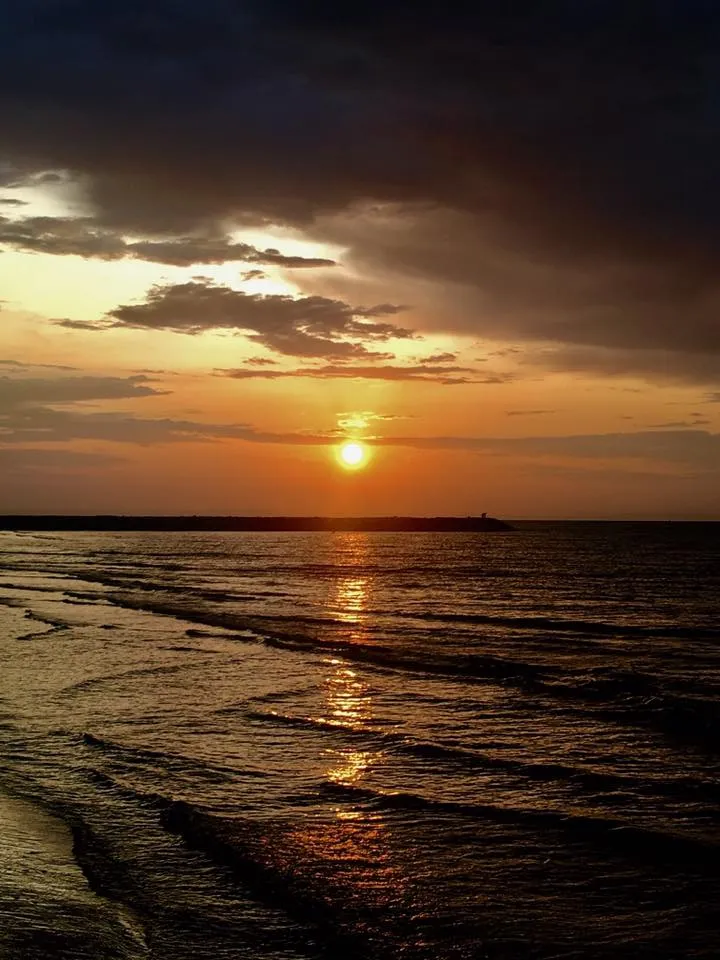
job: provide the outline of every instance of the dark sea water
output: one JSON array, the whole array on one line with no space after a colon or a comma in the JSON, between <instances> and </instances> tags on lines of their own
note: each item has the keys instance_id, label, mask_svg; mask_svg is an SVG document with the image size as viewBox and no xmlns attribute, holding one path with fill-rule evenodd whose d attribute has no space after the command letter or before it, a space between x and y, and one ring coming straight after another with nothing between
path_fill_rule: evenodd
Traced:
<instances>
[{"instance_id":1,"label":"dark sea water","mask_svg":"<svg viewBox=\"0 0 720 960\"><path fill-rule=\"evenodd\" d=\"M0 957L183 960L342 958L720 958L720 524L527 524L503 534L0 534Z\"/></svg>"}]
</instances>

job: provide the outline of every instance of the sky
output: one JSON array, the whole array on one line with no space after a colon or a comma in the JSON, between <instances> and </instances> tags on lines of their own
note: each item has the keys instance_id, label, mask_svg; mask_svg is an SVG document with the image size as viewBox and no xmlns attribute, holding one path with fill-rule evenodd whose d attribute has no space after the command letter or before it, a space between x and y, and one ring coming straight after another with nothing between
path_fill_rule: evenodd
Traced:
<instances>
[{"instance_id":1,"label":"sky","mask_svg":"<svg viewBox=\"0 0 720 960\"><path fill-rule=\"evenodd\" d=\"M577 0L425 7L414 2L290 2L286 0L0 0L0 513L463 515L485 512L508 518L720 518L720 8L714 0ZM362 444L363 462L349 470L337 458L345 440Z\"/></svg>"}]
</instances>

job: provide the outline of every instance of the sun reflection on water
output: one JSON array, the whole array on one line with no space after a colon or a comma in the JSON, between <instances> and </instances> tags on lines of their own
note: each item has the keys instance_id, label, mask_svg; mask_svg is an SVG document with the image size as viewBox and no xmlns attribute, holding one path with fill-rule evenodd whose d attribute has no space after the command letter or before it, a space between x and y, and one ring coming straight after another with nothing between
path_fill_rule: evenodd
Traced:
<instances>
[{"instance_id":1,"label":"sun reflection on water","mask_svg":"<svg viewBox=\"0 0 720 960\"><path fill-rule=\"evenodd\" d=\"M341 621L348 623L360 623L365 619L364 610L366 605L369 589L369 578L364 576L351 577L341 580L337 586L334 601L335 613Z\"/></svg>"},{"instance_id":2,"label":"sun reflection on water","mask_svg":"<svg viewBox=\"0 0 720 960\"><path fill-rule=\"evenodd\" d=\"M372 788L374 773L384 759L384 751L373 747L377 719L374 714L372 674L339 652L324 659L321 681L323 702L320 719L338 732L328 737L322 757L322 778L336 789L330 793L329 802L320 806L315 817L301 819L292 834L302 854L293 856L296 862L321 865L318 873L327 879L323 893L351 911L371 909L374 915L392 909L403 900L409 879L397 857L386 814L376 809L358 788ZM337 574L330 588L325 607L343 644L366 644L371 637L372 617L368 611L374 583L370 565L372 539L364 535L347 534L334 539Z\"/></svg>"},{"instance_id":3,"label":"sun reflection on water","mask_svg":"<svg viewBox=\"0 0 720 960\"><path fill-rule=\"evenodd\" d=\"M372 698L367 683L356 669L341 658L329 658L326 662L328 669L323 681L329 721L350 730L358 731L373 723ZM362 642L366 630L368 600L372 586L372 577L357 570L335 582L328 604L334 619L351 627L345 638L353 642ZM348 745L326 751L332 764L326 775L332 783L348 786L357 785L380 755L378 750L358 750ZM349 534L341 538L339 544L344 565L366 565L370 550L368 536Z\"/></svg>"},{"instance_id":4,"label":"sun reflection on water","mask_svg":"<svg viewBox=\"0 0 720 960\"><path fill-rule=\"evenodd\" d=\"M326 661L330 669L324 680L325 694L330 722L351 730L360 730L372 722L372 703L367 684L358 678L356 671L346 666L343 661L334 658ZM365 750L357 750L350 746L328 750L332 765L327 772L328 779L332 782L344 785L356 785L379 755L379 751Z\"/></svg>"}]
</instances>

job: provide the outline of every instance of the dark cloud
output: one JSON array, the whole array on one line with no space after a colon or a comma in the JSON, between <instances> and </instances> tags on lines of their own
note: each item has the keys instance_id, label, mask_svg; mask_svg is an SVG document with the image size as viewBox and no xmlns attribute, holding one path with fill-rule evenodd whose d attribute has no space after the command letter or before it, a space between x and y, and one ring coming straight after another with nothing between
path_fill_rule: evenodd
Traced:
<instances>
[{"instance_id":1,"label":"dark cloud","mask_svg":"<svg viewBox=\"0 0 720 960\"><path fill-rule=\"evenodd\" d=\"M661 429L665 430L670 429L691 428L708 425L711 421L706 418L698 416L690 420L685 420L667 421L648 425L650 429Z\"/></svg>"},{"instance_id":2,"label":"dark cloud","mask_svg":"<svg viewBox=\"0 0 720 960\"><path fill-rule=\"evenodd\" d=\"M334 266L336 262L332 259L320 258L310 258L306 257L285 255L276 249L272 248L268 248L262 251L257 251L256 255L250 258L255 262L287 268L308 267L319 267Z\"/></svg>"},{"instance_id":3,"label":"dark cloud","mask_svg":"<svg viewBox=\"0 0 720 960\"><path fill-rule=\"evenodd\" d=\"M645 431L622 433L509 438L440 436L428 437L389 437L376 440L379 445L406 446L420 449L473 450L501 454L517 454L541 457L566 457L593 460L642 460L671 464L691 464L699 469L716 470L720 461L720 434L694 429L684 430Z\"/></svg>"},{"instance_id":4,"label":"dark cloud","mask_svg":"<svg viewBox=\"0 0 720 960\"><path fill-rule=\"evenodd\" d=\"M43 403L64 404L91 400L128 399L159 395L164 392L149 385L149 378L143 375L137 375L125 378L85 376L75 377L38 378L0 377L0 411L31 404Z\"/></svg>"},{"instance_id":5,"label":"dark cloud","mask_svg":"<svg viewBox=\"0 0 720 960\"><path fill-rule=\"evenodd\" d=\"M381 265L385 274L429 279L449 295L448 308L434 317L438 328L583 348L587 369L602 373L622 361L628 370L647 377L666 376L661 351L677 357L674 377L705 382L718 379L717 366L702 363L703 354L718 355L716 255L720 233L720 69L720 6L707 0L572 3L568 0L453 6L360 2L299 4L281 0L204 0L6 0L0 44L0 120L12 183L24 172L66 168L86 177L101 224L137 235L189 235L229 216L241 222L300 222L323 237L338 233L332 215L358 204L395 205L396 212L424 210L420 229L394 232L380 216L368 236L343 228L356 263ZM557 365L582 359L559 350Z\"/></svg>"},{"instance_id":6,"label":"dark cloud","mask_svg":"<svg viewBox=\"0 0 720 960\"><path fill-rule=\"evenodd\" d=\"M315 435L289 432L285 433L261 431L247 424L221 424L171 418L144 418L117 412L90 413L77 410L58 410L48 407L35 405L0 413L0 443L8 445L32 443L65 443L73 441L99 441L143 445L178 443L204 443L225 439L235 439L258 443L297 445L320 445L332 442L331 435Z\"/></svg>"},{"instance_id":7,"label":"dark cloud","mask_svg":"<svg viewBox=\"0 0 720 960\"><path fill-rule=\"evenodd\" d=\"M510 438L447 436L400 436L374 437L371 442L376 446L407 447L424 450L464 451L535 458L542 460L565 459L601 462L616 461L655 463L675 468L716 471L720 456L720 435L702 430L668 430L624 433ZM60 411L37 407L13 416L12 423L0 433L0 442L5 444L38 443L66 443L72 441L100 441L144 446L177 443L207 443L225 440L237 440L251 443L300 446L326 446L337 442L337 430L325 433L279 432L260 430L249 424L221 424L171 418L163 419L140 418L120 413L85 413L78 411Z\"/></svg>"},{"instance_id":8,"label":"dark cloud","mask_svg":"<svg viewBox=\"0 0 720 960\"><path fill-rule=\"evenodd\" d=\"M300 9L290 3L169 0L108 0L100 9L92 1L6 0L2 77L4 130L17 166L43 161L48 166L84 169L97 177L96 194L108 213L136 213L145 194L152 201L145 216L224 212L233 207L267 216L297 216L362 199L437 201L455 207L486 209L496 182L504 205L538 207L542 190L554 189L542 205L555 202L558 228L580 227L577 204L595 208L598 218L608 203L637 215L711 227L714 212L715 104L708 94L719 27L717 12L704 0L658 6L653 2L587 4L522 2L505 8L452 10L373 2L344 4L342 18L326 3ZM710 191L711 211L700 197Z\"/></svg>"},{"instance_id":9,"label":"dark cloud","mask_svg":"<svg viewBox=\"0 0 720 960\"><path fill-rule=\"evenodd\" d=\"M526 356L525 361L553 371L570 371L610 377L629 377L670 384L709 384L720 383L720 352L708 342L704 348L699 345L694 349L670 348L643 347L639 344L622 348L608 348L600 345L576 347L570 346L558 346L552 349L538 350ZM685 320L679 313L675 321L680 327ZM647 340L651 342L650 332Z\"/></svg>"},{"instance_id":10,"label":"dark cloud","mask_svg":"<svg viewBox=\"0 0 720 960\"><path fill-rule=\"evenodd\" d=\"M0 197L0 205L7 206L12 206L17 207L26 206L27 202L17 198L7 197Z\"/></svg>"},{"instance_id":11,"label":"dark cloud","mask_svg":"<svg viewBox=\"0 0 720 960\"><path fill-rule=\"evenodd\" d=\"M692 258L681 251L652 247L635 251L624 250L620 237L616 250L559 249L537 237L537 248L515 233L515 228L497 222L491 229L476 213L421 208L393 210L392 223L370 216L323 219L316 227L319 238L348 247L347 262L357 272L376 279L378 285L392 284L400 297L413 299L413 288L422 289L425 317L421 325L427 329L538 344L514 355L547 369L680 382L720 382L720 328L716 319L720 305L720 288L712 250L694 251Z\"/></svg>"},{"instance_id":12,"label":"dark cloud","mask_svg":"<svg viewBox=\"0 0 720 960\"><path fill-rule=\"evenodd\" d=\"M37 363L32 361L28 362L19 361L14 359L0 359L0 365L26 370L29 369L51 369L63 371L77 371L76 367L67 365L57 364Z\"/></svg>"},{"instance_id":13,"label":"dark cloud","mask_svg":"<svg viewBox=\"0 0 720 960\"><path fill-rule=\"evenodd\" d=\"M521 416L527 416L548 415L556 413L557 411L550 409L528 409L526 410L510 410L506 411L506 415L510 417Z\"/></svg>"},{"instance_id":14,"label":"dark cloud","mask_svg":"<svg viewBox=\"0 0 720 960\"><path fill-rule=\"evenodd\" d=\"M27 448L0 448L0 472L5 476L12 473L36 472L50 470L54 473L95 467L102 468L117 462L121 459L108 454L73 450L31 447Z\"/></svg>"},{"instance_id":15,"label":"dark cloud","mask_svg":"<svg viewBox=\"0 0 720 960\"><path fill-rule=\"evenodd\" d=\"M175 266L189 266L195 263L205 263L216 264L232 261L242 261L277 266L285 269L326 267L335 266L335 261L331 259L286 255L274 248L260 250L248 244L233 242L226 238L214 239L185 237L172 240L160 241L141 241L125 244L125 256ZM253 278L262 275L262 271L249 271Z\"/></svg>"},{"instance_id":16,"label":"dark cloud","mask_svg":"<svg viewBox=\"0 0 720 960\"><path fill-rule=\"evenodd\" d=\"M128 241L116 232L100 228L92 218L33 217L16 220L0 217L0 244L24 251L56 255L69 255L106 260L137 259L171 266L186 267L197 263L214 264L236 261L242 261L276 266L287 269L335 266L335 260L285 255L274 248L261 250L247 243L233 242L228 236L187 236L164 239ZM250 271L252 279L262 271Z\"/></svg>"},{"instance_id":17,"label":"dark cloud","mask_svg":"<svg viewBox=\"0 0 720 960\"><path fill-rule=\"evenodd\" d=\"M43 216L16 220L5 218L0 219L0 244L20 250L51 254L74 255L85 257L93 257L106 260L119 259L125 256L125 243L121 237L112 233L93 229L88 219L56 218Z\"/></svg>"},{"instance_id":18,"label":"dark cloud","mask_svg":"<svg viewBox=\"0 0 720 960\"><path fill-rule=\"evenodd\" d=\"M95 332L99 329L97 324L92 322L86 321L75 320L67 318L57 318L52 321L55 325L63 327L67 329L75 330L90 331Z\"/></svg>"},{"instance_id":19,"label":"dark cloud","mask_svg":"<svg viewBox=\"0 0 720 960\"><path fill-rule=\"evenodd\" d=\"M457 358L457 353L447 352L438 352L422 359L420 362L423 364L428 364L432 365L453 363Z\"/></svg>"},{"instance_id":20,"label":"dark cloud","mask_svg":"<svg viewBox=\"0 0 720 960\"><path fill-rule=\"evenodd\" d=\"M299 378L324 379L353 379L399 381L434 382L444 385L478 384L495 385L510 382L513 378L510 374L485 375L480 377L479 372L470 367L456 366L434 366L429 364L399 365L379 363L370 366L335 364L328 364L312 367L302 367L291 370L243 369L234 369L219 371L220 375L236 379L264 379L273 380Z\"/></svg>"},{"instance_id":21,"label":"dark cloud","mask_svg":"<svg viewBox=\"0 0 720 960\"><path fill-rule=\"evenodd\" d=\"M24 182L27 172L16 167L12 164L0 158L0 188L13 189Z\"/></svg>"},{"instance_id":22,"label":"dark cloud","mask_svg":"<svg viewBox=\"0 0 720 960\"><path fill-rule=\"evenodd\" d=\"M148 398L166 392L155 389L150 378L142 373L127 377L74 376L58 376L53 378L21 377L0 377L0 443L7 447L31 443L67 443L73 441L99 441L145 445L160 443L209 442L221 439L239 439L253 442L310 445L330 442L330 435L314 435L265 432L243 423L220 424L170 418L145 418L122 412L88 411L83 405L88 401ZM25 447L18 447L23 464L31 455L25 456Z\"/></svg>"},{"instance_id":23,"label":"dark cloud","mask_svg":"<svg viewBox=\"0 0 720 960\"><path fill-rule=\"evenodd\" d=\"M399 312L404 308L390 304L380 304L369 307L353 307L342 301L317 296L296 298L282 295L249 294L205 281L197 280L182 284L154 286L143 303L122 305L113 310L98 324L82 324L82 329L102 329L122 327L144 330L161 330L194 335L210 330L243 333L252 341L274 351L291 356L336 359L359 357L388 358L390 354L369 350L363 343L384 343L394 338L408 339L414 336L413 331L379 319ZM77 327L77 321L57 320L61 326Z\"/></svg>"},{"instance_id":24,"label":"dark cloud","mask_svg":"<svg viewBox=\"0 0 720 960\"><path fill-rule=\"evenodd\" d=\"M165 417L156 418L140 417L125 412L88 410L82 405L88 400L147 398L157 393L142 375L125 378L83 376L76 377L0 379L0 441L3 451L0 464L18 469L43 463L64 467L102 462L93 454L57 453L50 447L27 449L26 444L64 444L87 441L141 445L184 443L210 443L229 439L260 444L307 446L326 446L337 442L338 430L315 432L262 430L247 422L221 423ZM408 447L426 450L460 450L552 460L652 462L674 469L691 468L700 474L715 471L720 460L720 434L692 428L647 430L623 433L529 437L423 436L398 436L372 437L371 442L379 446ZM387 373L390 379L428 378L427 368L419 365L402 372L402 368L353 368L337 365L332 375L376 377ZM338 415L338 428L405 418L362 411ZM223 372L230 377L273 375L276 371L246 370Z\"/></svg>"}]
</instances>

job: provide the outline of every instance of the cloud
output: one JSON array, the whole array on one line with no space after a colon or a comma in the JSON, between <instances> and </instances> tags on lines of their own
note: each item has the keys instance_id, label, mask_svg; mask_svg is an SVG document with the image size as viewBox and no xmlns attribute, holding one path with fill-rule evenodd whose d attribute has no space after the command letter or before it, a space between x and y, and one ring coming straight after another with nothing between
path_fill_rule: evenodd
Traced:
<instances>
[{"instance_id":1,"label":"cloud","mask_svg":"<svg viewBox=\"0 0 720 960\"><path fill-rule=\"evenodd\" d=\"M73 366L58 364L37 363L33 361L24 362L13 359L0 359L0 365L24 370L33 369L51 369L63 371L75 371L79 369Z\"/></svg>"},{"instance_id":2,"label":"cloud","mask_svg":"<svg viewBox=\"0 0 720 960\"><path fill-rule=\"evenodd\" d=\"M580 435L508 438L504 437L440 436L397 436L373 437L370 442L376 446L413 448L420 450L464 451L500 456L526 457L543 461L563 459L593 462L617 461L651 463L675 469L692 469L701 473L716 471L720 458L720 434L695 429ZM221 424L171 418L143 418L121 413L87 413L38 407L0 417L0 443L6 446L31 443L68 443L74 441L99 441L143 446L184 443L208 443L226 440L237 440L250 443L292 446L327 446L337 442L337 430L319 433L264 431L249 424L237 423Z\"/></svg>"},{"instance_id":3,"label":"cloud","mask_svg":"<svg viewBox=\"0 0 720 960\"><path fill-rule=\"evenodd\" d=\"M510 410L506 411L506 415L510 417L523 416L529 416L548 415L556 413L556 410L548 409L528 409L526 410Z\"/></svg>"},{"instance_id":4,"label":"cloud","mask_svg":"<svg viewBox=\"0 0 720 960\"><path fill-rule=\"evenodd\" d=\"M43 216L16 220L5 218L0 219L0 244L25 251L52 254L75 255L85 257L94 257L107 260L119 259L125 256L125 241L114 233L92 229L90 219L55 218Z\"/></svg>"},{"instance_id":5,"label":"cloud","mask_svg":"<svg viewBox=\"0 0 720 960\"><path fill-rule=\"evenodd\" d=\"M117 462L121 459L110 454L62 449L44 448L0 448L0 472L4 475L29 471L37 472L51 470L55 473L75 470L79 468L95 467L102 468Z\"/></svg>"},{"instance_id":6,"label":"cloud","mask_svg":"<svg viewBox=\"0 0 720 960\"><path fill-rule=\"evenodd\" d=\"M432 365L452 363L457 359L457 353L447 352L438 352L422 359L419 363Z\"/></svg>"},{"instance_id":7,"label":"cloud","mask_svg":"<svg viewBox=\"0 0 720 960\"><path fill-rule=\"evenodd\" d=\"M95 332L99 329L98 324L88 321L84 321L67 318L56 318L51 321L56 325L68 329Z\"/></svg>"},{"instance_id":8,"label":"cloud","mask_svg":"<svg viewBox=\"0 0 720 960\"><path fill-rule=\"evenodd\" d=\"M16 220L0 217L0 243L22 251L63 256L69 255L106 260L134 259L180 267L186 267L197 263L214 264L237 261L276 266L284 269L326 267L335 266L335 260L285 255L273 247L261 250L247 243L234 242L227 236L195 236L129 241L115 231L100 228L93 218L30 217ZM262 275L262 271L249 271L250 275Z\"/></svg>"},{"instance_id":9,"label":"cloud","mask_svg":"<svg viewBox=\"0 0 720 960\"><path fill-rule=\"evenodd\" d=\"M413 447L419 449L458 450L474 450L499 454L518 454L542 457L565 457L585 459L598 459L647 460L673 464L692 464L703 469L716 470L720 461L720 434L694 429L577 435L525 437L516 438L445 436L417 437L387 437L374 441L381 445Z\"/></svg>"},{"instance_id":10,"label":"cloud","mask_svg":"<svg viewBox=\"0 0 720 960\"><path fill-rule=\"evenodd\" d=\"M538 365L552 371L571 371L603 376L625 378L638 378L659 383L700 385L720 383L720 353L710 341L704 347L698 338L697 348L684 350L679 343L676 348L635 345L611 348L599 345L578 347L558 345L554 348L526 352L522 363ZM678 311L674 322L681 328L686 319ZM678 334L686 340L694 334L692 328L684 334ZM598 340L601 335L601 328L598 324L595 329ZM649 322L647 337L651 339Z\"/></svg>"},{"instance_id":11,"label":"cloud","mask_svg":"<svg viewBox=\"0 0 720 960\"><path fill-rule=\"evenodd\" d=\"M326 446L337 442L338 429L364 429L370 425L407 418L364 411L337 414L337 427L326 431L268 431L247 422L220 423L170 417L141 417L125 412L88 410L82 406L89 400L148 398L158 393L143 374L129 377L61 376L54 378L0 377L0 444L5 451L1 463L14 463L13 456L18 455L17 465L34 466L43 460L52 465L53 448L46 445L89 441L146 446L160 444L209 443L227 440L290 446ZM545 461L552 458L597 461L615 460L652 462L675 468L691 468L702 473L715 470L720 462L720 434L694 428L688 429L653 429L623 433L527 437L427 436L375 436L369 441L378 446L407 447L423 450L466 450L492 455L522 456ZM411 369L391 368L390 378L428 378L427 368L419 364ZM59 467L85 464L83 452L56 460ZM278 373L262 370L223 371L224 376L236 377ZM380 367L360 368L360 376L379 377L389 374ZM332 375L353 376L359 371L339 364ZM306 371L311 377L324 368ZM26 444L45 444L39 450Z\"/></svg>"},{"instance_id":12,"label":"cloud","mask_svg":"<svg viewBox=\"0 0 720 960\"><path fill-rule=\"evenodd\" d=\"M697 416L690 420L665 421L665 422L649 424L649 428L655 429L695 428L693 427L708 425L712 421L699 416Z\"/></svg>"},{"instance_id":13,"label":"cloud","mask_svg":"<svg viewBox=\"0 0 720 960\"><path fill-rule=\"evenodd\" d=\"M398 298L423 303L421 329L525 344L524 350L516 347L515 359L550 370L577 371L603 376L637 377L661 382L720 383L720 328L716 321L720 305L720 283L711 264L711 251L701 254L653 243L636 250L626 250L620 237L613 249L560 248L542 237L531 239L516 234L516 227L499 222L489 226L478 213L419 206L412 208L396 206L380 215L374 211L324 218L314 228L316 239L346 247L345 262L356 274L367 278L369 289L391 287ZM332 289L343 291L337 281Z\"/></svg>"},{"instance_id":14,"label":"cloud","mask_svg":"<svg viewBox=\"0 0 720 960\"><path fill-rule=\"evenodd\" d=\"M251 357L244 360L244 363L249 366L256 367L260 367L277 364L277 361L267 357L256 356L258 357Z\"/></svg>"},{"instance_id":15,"label":"cloud","mask_svg":"<svg viewBox=\"0 0 720 960\"><path fill-rule=\"evenodd\" d=\"M11 163L0 159L0 188L12 189L18 186L26 177L27 171L15 166Z\"/></svg>"},{"instance_id":16,"label":"cloud","mask_svg":"<svg viewBox=\"0 0 720 960\"><path fill-rule=\"evenodd\" d=\"M230 331L244 334L252 341L274 351L291 356L336 359L359 357L384 358L390 354L370 350L361 341L372 344L384 343L394 338L408 339L414 336L413 331L379 319L399 312L404 308L391 304L380 304L370 307L353 307L342 301L316 296L294 298L282 295L251 294L198 280L182 284L153 286L143 303L122 305L109 312L105 319L96 324L81 323L81 329L129 328L143 330L162 330L193 335L209 331ZM67 327L78 328L78 321L61 319L54 322Z\"/></svg>"},{"instance_id":17,"label":"cloud","mask_svg":"<svg viewBox=\"0 0 720 960\"><path fill-rule=\"evenodd\" d=\"M360 365L330 364L312 367L302 367L289 370L275 370L231 369L218 371L220 375L240 380L253 379L264 379L273 380L299 378L322 379L349 379L433 382L445 385L478 384L495 385L509 382L514 378L509 374L502 374L479 376L477 371L470 367L432 365L428 364L402 365L379 363L371 366Z\"/></svg>"},{"instance_id":18,"label":"cloud","mask_svg":"<svg viewBox=\"0 0 720 960\"><path fill-rule=\"evenodd\" d=\"M335 266L336 262L331 259L284 255L274 248L260 250L248 244L232 242L225 238L217 240L186 237L167 241L139 241L126 245L127 255L139 259L176 266L187 266L197 263L217 264L235 260L275 266L286 269L297 268L310 268Z\"/></svg>"},{"instance_id":19,"label":"cloud","mask_svg":"<svg viewBox=\"0 0 720 960\"><path fill-rule=\"evenodd\" d=\"M8 184L39 171L67 169L87 184L100 226L134 236L191 236L225 222L302 224L315 236L345 238L350 263L388 280L433 285L437 308L429 319L435 329L558 346L537 356L539 365L596 372L717 384L719 286L715 261L720 233L720 102L716 52L720 43L720 8L707 0L569 3L564 0L456 6L450 14L439 5L361 3L300 5L286 1L109 0L58 5L54 0L6 0L0 48L0 114Z\"/></svg>"},{"instance_id":20,"label":"cloud","mask_svg":"<svg viewBox=\"0 0 720 960\"><path fill-rule=\"evenodd\" d=\"M413 419L407 415L393 414L379 414L372 411L364 411L354 411L342 412L337 414L337 429L334 433L341 436L346 435L349 431L353 433L366 431L373 424L402 420Z\"/></svg>"},{"instance_id":21,"label":"cloud","mask_svg":"<svg viewBox=\"0 0 720 960\"><path fill-rule=\"evenodd\" d=\"M3 38L2 116L9 152L19 168L34 163L83 171L93 177L95 198L108 217L169 221L237 209L271 217L297 217L362 199L433 201L464 210L507 207L532 222L541 206L543 230L554 205L557 232L580 227L579 206L610 217L626 206L626 217L701 224L710 232L716 201L711 174L717 154L715 111L704 84L715 79L702 57L716 48L718 15L701 0L661 8L642 0L630 9L620 0L591 5L521 3L510 13L502 9L418 10L406 4L350 3L342 19L324 2L299 15L294 5L276 0L233 5L224 1L156 0L151 6L108 0L100 11L88 0L61 11L51 0L8 0Z\"/></svg>"},{"instance_id":22,"label":"cloud","mask_svg":"<svg viewBox=\"0 0 720 960\"><path fill-rule=\"evenodd\" d=\"M7 446L31 443L67 443L73 441L99 441L145 445L160 443L205 442L222 439L250 440L257 443L320 444L329 442L330 435L310 435L302 433L281 433L265 432L247 424L237 423L217 423L171 418L148 418L117 411L101 412L89 411L81 406L87 402L147 398L167 393L152 386L152 379L142 373L127 377L78 376L34 377L0 377L0 444Z\"/></svg>"},{"instance_id":23,"label":"cloud","mask_svg":"<svg viewBox=\"0 0 720 960\"><path fill-rule=\"evenodd\" d=\"M0 443L9 444L46 443L65 443L73 441L99 441L147 446L156 444L209 442L225 439L235 439L258 443L293 445L323 445L332 442L332 435L261 431L248 424L229 423L225 424L170 418L144 418L117 412L89 413L72 410L59 410L41 406L31 406L0 415Z\"/></svg>"},{"instance_id":24,"label":"cloud","mask_svg":"<svg viewBox=\"0 0 720 960\"><path fill-rule=\"evenodd\" d=\"M45 403L64 404L92 400L129 399L159 395L164 392L149 385L149 377L142 375L137 375L126 378L86 376L74 377L38 378L0 377L0 411L31 404Z\"/></svg>"}]
</instances>

